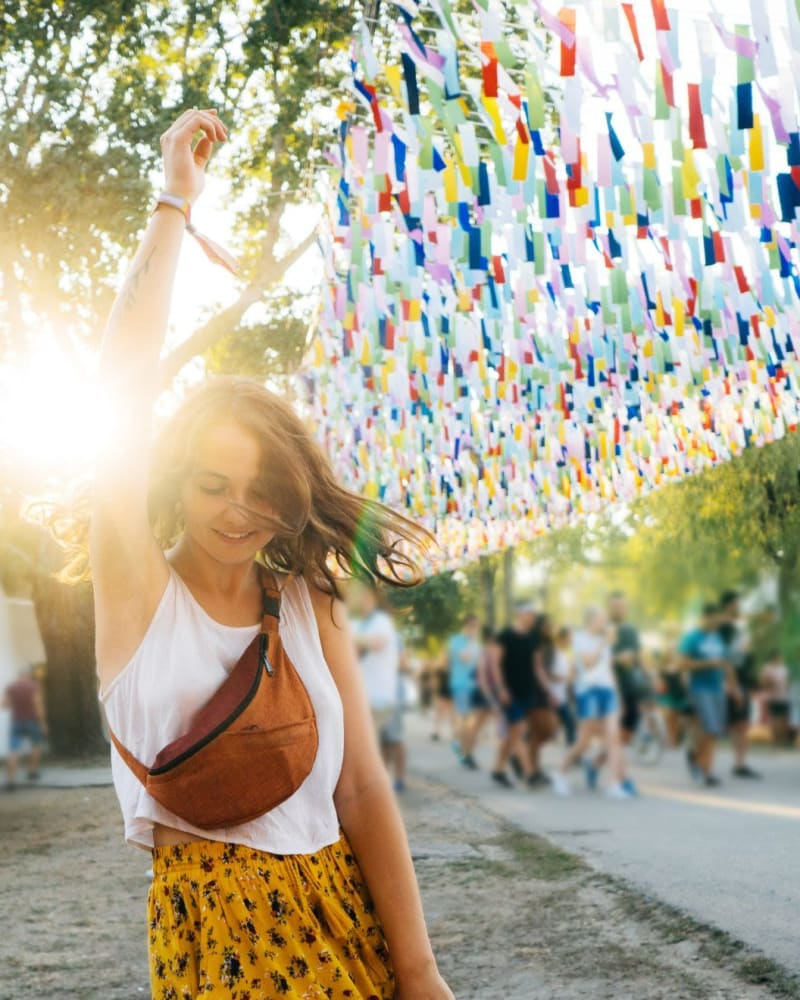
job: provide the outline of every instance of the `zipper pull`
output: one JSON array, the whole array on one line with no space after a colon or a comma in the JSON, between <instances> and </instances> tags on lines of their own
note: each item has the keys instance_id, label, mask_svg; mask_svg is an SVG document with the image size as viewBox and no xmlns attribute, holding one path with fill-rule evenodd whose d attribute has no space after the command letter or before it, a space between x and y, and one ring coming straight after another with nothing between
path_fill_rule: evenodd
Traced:
<instances>
[{"instance_id":1,"label":"zipper pull","mask_svg":"<svg viewBox=\"0 0 800 1000\"><path fill-rule=\"evenodd\" d=\"M268 650L268 634L264 633L261 633L259 641L259 659L260 663L264 668L269 676L273 676L274 672L273 668L269 661L267 654Z\"/></svg>"}]
</instances>

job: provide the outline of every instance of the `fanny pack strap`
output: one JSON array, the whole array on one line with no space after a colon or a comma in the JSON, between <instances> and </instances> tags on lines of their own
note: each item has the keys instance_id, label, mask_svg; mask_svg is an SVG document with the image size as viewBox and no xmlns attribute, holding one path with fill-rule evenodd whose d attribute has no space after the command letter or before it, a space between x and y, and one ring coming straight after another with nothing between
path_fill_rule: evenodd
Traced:
<instances>
[{"instance_id":1,"label":"fanny pack strap","mask_svg":"<svg viewBox=\"0 0 800 1000\"><path fill-rule=\"evenodd\" d=\"M269 674L274 675L274 669L268 658L270 632L277 632L280 614L281 596L273 575L258 563L257 572L262 594L262 621L259 642L259 659ZM136 758L119 740L113 730L109 727L110 738L122 759L142 784L146 784L149 768Z\"/></svg>"},{"instance_id":2,"label":"fanny pack strap","mask_svg":"<svg viewBox=\"0 0 800 1000\"><path fill-rule=\"evenodd\" d=\"M271 633L277 632L280 614L281 597L273 575L257 564L258 575L262 593L262 621L259 642L259 661L270 676L274 675L274 669L269 657L269 637Z\"/></svg>"}]
</instances>

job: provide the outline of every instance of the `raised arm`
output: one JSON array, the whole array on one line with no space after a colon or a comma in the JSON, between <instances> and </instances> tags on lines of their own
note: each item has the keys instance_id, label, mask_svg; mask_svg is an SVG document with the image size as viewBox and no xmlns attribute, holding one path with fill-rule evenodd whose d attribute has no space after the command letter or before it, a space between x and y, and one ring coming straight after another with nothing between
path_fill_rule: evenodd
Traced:
<instances>
[{"instance_id":1,"label":"raised arm","mask_svg":"<svg viewBox=\"0 0 800 1000\"><path fill-rule=\"evenodd\" d=\"M102 345L99 379L110 411L96 466L89 546L95 597L97 658L102 685L106 685L128 661L140 643L166 586L168 570L164 555L153 537L148 518L147 498L153 404L157 395L159 359L165 336L179 252L187 217L177 208L162 204L151 217L126 279L114 303ZM203 189L205 167L215 142L226 140L225 129L213 111L186 111L161 138L165 178L165 192L193 204ZM195 146L192 139L197 132L204 133Z\"/></svg>"}]
</instances>

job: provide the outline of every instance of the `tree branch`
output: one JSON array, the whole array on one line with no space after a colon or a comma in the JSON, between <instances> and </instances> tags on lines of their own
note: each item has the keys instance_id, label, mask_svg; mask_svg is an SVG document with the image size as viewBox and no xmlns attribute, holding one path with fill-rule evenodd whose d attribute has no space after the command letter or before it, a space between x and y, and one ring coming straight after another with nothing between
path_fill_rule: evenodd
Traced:
<instances>
[{"instance_id":1,"label":"tree branch","mask_svg":"<svg viewBox=\"0 0 800 1000\"><path fill-rule=\"evenodd\" d=\"M165 388L182 367L195 357L203 353L219 340L235 330L250 307L258 302L269 288L280 280L288 270L316 242L316 226L297 246L279 260L268 261L269 266L265 267L262 259L257 270L258 279L247 286L233 304L214 316L174 349L161 363L159 374L161 387ZM264 254L270 253L265 247Z\"/></svg>"}]
</instances>

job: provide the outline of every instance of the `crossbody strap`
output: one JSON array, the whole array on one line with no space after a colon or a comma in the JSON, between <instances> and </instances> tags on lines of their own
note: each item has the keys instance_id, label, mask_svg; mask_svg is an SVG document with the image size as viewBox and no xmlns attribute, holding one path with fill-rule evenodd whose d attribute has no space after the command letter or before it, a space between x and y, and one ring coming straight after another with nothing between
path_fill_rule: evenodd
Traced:
<instances>
[{"instance_id":1,"label":"crossbody strap","mask_svg":"<svg viewBox=\"0 0 800 1000\"><path fill-rule=\"evenodd\" d=\"M280 616L281 595L273 574L261 565L257 564L258 575L262 593L262 617L261 632L259 638L259 661L269 676L274 675L274 667L269 657L269 651L270 635L277 636Z\"/></svg>"}]
</instances>

